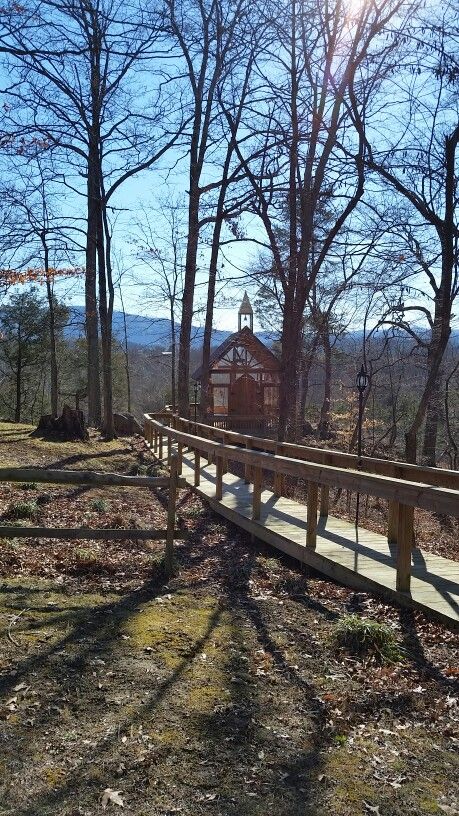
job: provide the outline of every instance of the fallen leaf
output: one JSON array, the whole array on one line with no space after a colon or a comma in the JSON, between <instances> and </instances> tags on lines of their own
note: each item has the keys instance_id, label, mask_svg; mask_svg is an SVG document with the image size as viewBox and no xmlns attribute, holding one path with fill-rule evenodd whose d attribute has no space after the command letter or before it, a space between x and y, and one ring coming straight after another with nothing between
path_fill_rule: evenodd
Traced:
<instances>
[{"instance_id":1,"label":"fallen leaf","mask_svg":"<svg viewBox=\"0 0 459 816\"><path fill-rule=\"evenodd\" d=\"M365 801L362 802L369 813L373 813L377 816L381 816L379 809L379 806L373 806L368 803Z\"/></svg>"},{"instance_id":2,"label":"fallen leaf","mask_svg":"<svg viewBox=\"0 0 459 816\"><path fill-rule=\"evenodd\" d=\"M108 803L110 802L124 808L124 803L120 795L122 791L117 791L110 788L106 788L103 793L102 798L102 808L106 809Z\"/></svg>"}]
</instances>

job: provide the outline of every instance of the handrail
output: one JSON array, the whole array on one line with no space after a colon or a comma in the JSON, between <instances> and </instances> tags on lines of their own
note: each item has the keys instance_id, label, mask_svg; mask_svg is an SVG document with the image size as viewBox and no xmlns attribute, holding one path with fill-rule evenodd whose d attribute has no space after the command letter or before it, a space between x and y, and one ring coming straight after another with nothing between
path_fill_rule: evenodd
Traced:
<instances>
[{"instance_id":1,"label":"handrail","mask_svg":"<svg viewBox=\"0 0 459 816\"><path fill-rule=\"evenodd\" d=\"M172 439L178 442L179 470L184 445L195 450L195 484L199 485L199 455L203 452L216 458L216 498L221 499L223 488L223 472L229 459L243 464L250 469L254 485L253 496L253 519L259 519L263 469L280 476L288 475L308 480L308 526L306 546L315 549L317 529L317 493L319 484L325 490L331 486L367 494L390 500L388 535L389 539L398 543L397 566L397 590L409 591L410 580L414 509L416 507L459 517L459 490L436 486L431 484L371 473L365 471L309 461L262 450L253 450L258 440L250 437L245 440L245 448L227 444L180 430L181 425L195 427L195 423L174 416L172 422L175 427L166 426L145 413L145 435L147 441L159 457L163 459L163 438L167 439L168 459L170 455ZM234 441L234 432L223 431L196 423L196 427L212 436L216 433ZM321 511L321 515L328 515L328 494L325 513Z\"/></svg>"},{"instance_id":2,"label":"handrail","mask_svg":"<svg viewBox=\"0 0 459 816\"><path fill-rule=\"evenodd\" d=\"M281 447L286 454L292 454L293 458L305 460L321 464L347 468L356 467L360 470L380 475L393 476L415 482L420 482L437 486L459 490L459 471L416 465L396 460L387 460L379 458L362 456L326 448L319 448L286 442L280 442L264 437L259 437L219 428L202 423L195 423L191 420L177 417L179 423L186 424L191 428L202 429L206 435L223 436L237 444L246 444L250 440L252 449L262 450L275 453Z\"/></svg>"}]
</instances>

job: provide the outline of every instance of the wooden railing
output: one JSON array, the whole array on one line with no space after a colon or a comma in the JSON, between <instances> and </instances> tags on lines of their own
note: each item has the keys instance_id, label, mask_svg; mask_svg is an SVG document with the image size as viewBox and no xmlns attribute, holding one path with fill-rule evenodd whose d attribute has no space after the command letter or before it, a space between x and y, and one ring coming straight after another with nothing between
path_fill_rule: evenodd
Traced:
<instances>
[{"instance_id":1,"label":"wooden railing","mask_svg":"<svg viewBox=\"0 0 459 816\"><path fill-rule=\"evenodd\" d=\"M173 416L168 427L154 415L145 414L145 437L154 452L162 459L167 444L167 460L171 459L172 439L177 443L179 473L185 446L194 451L194 485L200 484L200 458L203 453L216 464L216 499L221 500L223 492L223 475L230 460L245 465L245 480L253 482L252 507L252 519L260 519L263 471L273 472L274 476L274 491L277 496L282 494L284 477L288 475L308 481L306 546L312 549L316 548L319 487L321 488L320 515L326 517L328 513L330 487L336 487L385 499L389 501L388 524L388 540L397 544L397 589L406 593L410 588L414 511L416 507L443 514L459 517L459 473L415 466L397 462L389 462L335 452L286 443L281 443L216 428Z\"/></svg>"},{"instance_id":2,"label":"wooden railing","mask_svg":"<svg viewBox=\"0 0 459 816\"><path fill-rule=\"evenodd\" d=\"M36 468L0 468L0 482L43 483L62 485L111 486L155 488L162 487L169 488L167 523L166 529L134 529L81 527L77 528L53 528L7 525L0 526L0 538L42 538L72 540L165 540L165 571L169 576L173 570L173 546L174 538L183 537L175 528L177 487L186 485L185 480L179 478L179 464L177 455L170 457L170 476L158 477L136 476L90 471L55 470Z\"/></svg>"},{"instance_id":3,"label":"wooden railing","mask_svg":"<svg viewBox=\"0 0 459 816\"><path fill-rule=\"evenodd\" d=\"M223 415L215 414L208 419L212 427L228 430L237 429L240 433L253 431L261 433L265 433L268 431L273 431L277 425L277 418L261 415L257 417L252 416L232 415Z\"/></svg>"}]
</instances>

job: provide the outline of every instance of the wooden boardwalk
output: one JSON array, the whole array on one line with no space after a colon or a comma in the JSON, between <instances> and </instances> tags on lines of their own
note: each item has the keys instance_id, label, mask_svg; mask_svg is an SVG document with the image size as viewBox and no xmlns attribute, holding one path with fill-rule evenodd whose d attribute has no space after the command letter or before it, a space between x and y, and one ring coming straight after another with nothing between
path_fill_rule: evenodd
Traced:
<instances>
[{"instance_id":1,"label":"wooden boardwalk","mask_svg":"<svg viewBox=\"0 0 459 816\"><path fill-rule=\"evenodd\" d=\"M407 593L396 591L395 546L389 546L385 536L360 528L357 533L354 525L332 516L318 520L316 551L305 547L307 511L306 506L285 497L276 497L271 491L263 490L261 500L261 516L259 521L252 520L252 486L230 472L223 476L223 494L221 502L215 499L216 467L204 463L200 470L200 486L192 488L207 500L215 511L258 538L345 585L378 593L404 606L418 608L454 628L459 628L459 563L426 552L417 548L413 549L411 591ZM186 450L183 455L183 476L190 485L194 486L194 455Z\"/></svg>"}]
</instances>

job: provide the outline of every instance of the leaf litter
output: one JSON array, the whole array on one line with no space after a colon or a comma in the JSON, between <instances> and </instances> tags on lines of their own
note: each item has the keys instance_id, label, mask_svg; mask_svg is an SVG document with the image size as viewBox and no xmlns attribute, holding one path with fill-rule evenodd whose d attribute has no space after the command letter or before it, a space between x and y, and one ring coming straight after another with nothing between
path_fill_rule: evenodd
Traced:
<instances>
[{"instance_id":1,"label":"leaf litter","mask_svg":"<svg viewBox=\"0 0 459 816\"><path fill-rule=\"evenodd\" d=\"M241 532L214 516L190 491L180 491L179 522L189 537L177 545L178 576L164 586L157 558L142 542L69 542L60 544L22 540L1 551L0 728L0 813L4 816L94 816L100 809L152 816L221 814L254 816L274 811L281 816L347 816L458 813L458 636L427 620L418 612L399 610L374 597L304 574L289 560L253 543ZM336 621L352 613L388 625L403 648L404 659L389 665L336 648L332 635ZM98 491L78 492L47 487L52 500L41 505L42 523L101 523L101 515L90 508ZM116 500L105 491L103 497L134 524L163 524L165 509L163 498L149 491L122 491ZM114 458L104 460L108 444L92 442L93 467L128 471L147 457L140 441L110 443ZM25 443L9 453L33 464L33 455ZM15 488L4 486L3 506L16 499ZM114 526L110 509L104 523ZM17 645L7 638L9 626Z\"/></svg>"}]
</instances>

